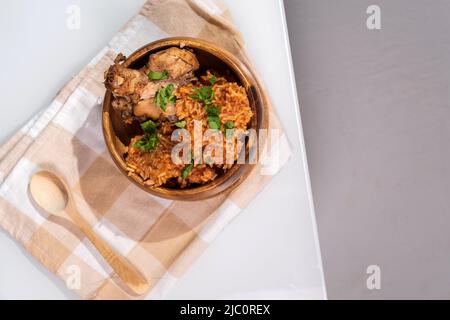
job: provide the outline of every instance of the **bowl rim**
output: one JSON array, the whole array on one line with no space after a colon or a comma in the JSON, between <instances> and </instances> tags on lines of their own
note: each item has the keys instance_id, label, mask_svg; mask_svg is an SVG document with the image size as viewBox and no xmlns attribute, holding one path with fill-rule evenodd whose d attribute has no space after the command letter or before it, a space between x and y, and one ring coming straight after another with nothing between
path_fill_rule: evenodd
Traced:
<instances>
[{"instance_id":1,"label":"bowl rim","mask_svg":"<svg viewBox=\"0 0 450 320\"><path fill-rule=\"evenodd\" d=\"M125 160L115 146L114 141L115 137L109 110L111 109L112 93L106 89L102 107L102 129L104 138L108 151L114 162L121 172L133 183L145 191L156 196L168 199L185 201L202 200L214 197L229 191L230 192L240 185L250 174L255 168L256 164L235 164L227 173L208 183L194 188L178 189L172 189L161 187L153 187L144 184L139 176L128 172ZM228 51L217 46L205 40L189 37L171 37L154 41L141 47L125 58L125 65L129 65L153 51L162 50L168 47L186 47L205 51L219 59L227 65L238 76L240 83L245 82L247 94L254 94L256 103L255 108L256 110L258 103L261 107L257 111L256 117L261 119L256 122L257 135L259 136L258 129L263 128L267 129L269 126L269 114L267 101L260 84L257 78L251 70L241 61ZM249 92L250 87L253 92Z\"/></svg>"}]
</instances>

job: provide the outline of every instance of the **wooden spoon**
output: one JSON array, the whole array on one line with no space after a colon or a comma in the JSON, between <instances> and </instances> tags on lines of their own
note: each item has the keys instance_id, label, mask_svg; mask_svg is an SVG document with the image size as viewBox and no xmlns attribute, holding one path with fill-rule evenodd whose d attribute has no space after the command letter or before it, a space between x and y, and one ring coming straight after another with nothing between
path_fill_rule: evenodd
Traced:
<instances>
[{"instance_id":1,"label":"wooden spoon","mask_svg":"<svg viewBox=\"0 0 450 320\"><path fill-rule=\"evenodd\" d=\"M39 207L50 214L57 214L64 211L86 236L110 265L117 274L130 289L139 295L145 294L149 290L149 286L146 280L141 274L128 260L117 253L102 239L95 234L90 226L86 221L79 213L76 207L70 190L64 180L49 171L42 171L33 175L30 181L29 188L31 196Z\"/></svg>"}]
</instances>

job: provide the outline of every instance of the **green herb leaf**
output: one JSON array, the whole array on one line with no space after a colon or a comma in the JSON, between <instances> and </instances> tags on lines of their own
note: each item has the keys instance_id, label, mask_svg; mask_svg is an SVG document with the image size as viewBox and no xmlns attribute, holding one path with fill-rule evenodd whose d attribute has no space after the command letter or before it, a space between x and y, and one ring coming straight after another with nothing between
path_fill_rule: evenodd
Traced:
<instances>
[{"instance_id":1,"label":"green herb leaf","mask_svg":"<svg viewBox=\"0 0 450 320\"><path fill-rule=\"evenodd\" d=\"M154 122L152 120L148 120L148 121L141 123L141 127L144 132L149 133L153 133L156 129L158 125Z\"/></svg>"},{"instance_id":2,"label":"green herb leaf","mask_svg":"<svg viewBox=\"0 0 450 320\"><path fill-rule=\"evenodd\" d=\"M159 107L164 111L166 111L167 104L170 103L174 104L176 102L176 98L173 94L175 88L173 84L169 84L165 87L164 87L157 91L155 98L155 104Z\"/></svg>"},{"instance_id":3,"label":"green herb leaf","mask_svg":"<svg viewBox=\"0 0 450 320\"><path fill-rule=\"evenodd\" d=\"M214 97L214 92L211 87L207 86L203 86L205 87L197 88L194 90L194 94L191 95L191 98L202 102L206 105L212 104L212 101Z\"/></svg>"},{"instance_id":4,"label":"green herb leaf","mask_svg":"<svg viewBox=\"0 0 450 320\"><path fill-rule=\"evenodd\" d=\"M157 134L151 134L153 135L149 135L148 140L148 144L147 144L149 151L154 150L156 147L159 141Z\"/></svg>"},{"instance_id":5,"label":"green herb leaf","mask_svg":"<svg viewBox=\"0 0 450 320\"><path fill-rule=\"evenodd\" d=\"M157 134L157 130L158 124L157 124L151 120L148 120L148 121L141 123L141 127L144 132L144 136L138 141L134 144L134 147L141 150L145 152L149 152L155 149L159 141L158 135Z\"/></svg>"},{"instance_id":6,"label":"green herb leaf","mask_svg":"<svg viewBox=\"0 0 450 320\"><path fill-rule=\"evenodd\" d=\"M220 128L220 120L218 116L214 116L214 115L212 116L208 116L208 122L209 128L215 130Z\"/></svg>"},{"instance_id":7,"label":"green herb leaf","mask_svg":"<svg viewBox=\"0 0 450 320\"><path fill-rule=\"evenodd\" d=\"M212 75L209 80L209 82L212 84L210 85L214 85L217 81L217 77L214 75Z\"/></svg>"},{"instance_id":8,"label":"green herb leaf","mask_svg":"<svg viewBox=\"0 0 450 320\"><path fill-rule=\"evenodd\" d=\"M156 106L160 107L163 111L166 111L166 104L167 104L164 99L162 91L158 91L156 94L155 98L155 102Z\"/></svg>"},{"instance_id":9,"label":"green herb leaf","mask_svg":"<svg viewBox=\"0 0 450 320\"><path fill-rule=\"evenodd\" d=\"M219 117L220 113L220 109L216 106L207 106L206 111L208 115L208 124L209 128L215 130L220 128L220 119Z\"/></svg>"},{"instance_id":10,"label":"green herb leaf","mask_svg":"<svg viewBox=\"0 0 450 320\"><path fill-rule=\"evenodd\" d=\"M214 92L211 87L205 86L200 88L196 88L193 95L190 97L196 100L201 101L205 104L208 117L208 124L209 128L215 130L220 128L220 121L219 117L220 113L220 109L216 106L212 105L212 102L214 98Z\"/></svg>"},{"instance_id":11,"label":"green herb leaf","mask_svg":"<svg viewBox=\"0 0 450 320\"><path fill-rule=\"evenodd\" d=\"M208 121L208 125L211 130L218 130L220 126L219 126L217 122L213 121Z\"/></svg>"},{"instance_id":12,"label":"green herb leaf","mask_svg":"<svg viewBox=\"0 0 450 320\"><path fill-rule=\"evenodd\" d=\"M150 134L146 133L141 139L134 144L134 147L141 150L145 152L149 152L154 150L156 147L159 141L156 131L154 133Z\"/></svg>"},{"instance_id":13,"label":"green herb leaf","mask_svg":"<svg viewBox=\"0 0 450 320\"><path fill-rule=\"evenodd\" d=\"M225 124L226 129L233 129L234 127L234 122L230 121L227 121Z\"/></svg>"},{"instance_id":14,"label":"green herb leaf","mask_svg":"<svg viewBox=\"0 0 450 320\"><path fill-rule=\"evenodd\" d=\"M167 70L162 71L164 72L150 71L148 74L148 78L151 80L155 81L167 79L169 74Z\"/></svg>"},{"instance_id":15,"label":"green herb leaf","mask_svg":"<svg viewBox=\"0 0 450 320\"><path fill-rule=\"evenodd\" d=\"M206 111L209 117L210 116L219 116L220 112L220 109L218 107L214 106L208 106L206 109Z\"/></svg>"},{"instance_id":16,"label":"green herb leaf","mask_svg":"<svg viewBox=\"0 0 450 320\"><path fill-rule=\"evenodd\" d=\"M186 179L192 171L194 166L194 164L190 163L192 164L190 164L183 169L181 173L181 177L184 179Z\"/></svg>"},{"instance_id":17,"label":"green herb leaf","mask_svg":"<svg viewBox=\"0 0 450 320\"><path fill-rule=\"evenodd\" d=\"M168 84L165 88L167 95L167 96L171 96L175 88L173 84Z\"/></svg>"},{"instance_id":18,"label":"green herb leaf","mask_svg":"<svg viewBox=\"0 0 450 320\"><path fill-rule=\"evenodd\" d=\"M175 126L179 128L185 128L186 124L186 122L184 119L183 121L179 121L175 123Z\"/></svg>"}]
</instances>

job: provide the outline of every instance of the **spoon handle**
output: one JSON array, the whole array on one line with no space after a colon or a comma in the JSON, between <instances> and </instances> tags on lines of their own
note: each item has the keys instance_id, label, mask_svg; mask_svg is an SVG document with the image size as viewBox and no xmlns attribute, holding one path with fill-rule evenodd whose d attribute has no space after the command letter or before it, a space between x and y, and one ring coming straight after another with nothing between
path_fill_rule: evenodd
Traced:
<instances>
[{"instance_id":1,"label":"spoon handle","mask_svg":"<svg viewBox=\"0 0 450 320\"><path fill-rule=\"evenodd\" d=\"M125 284L137 294L140 295L145 294L149 289L148 283L142 275L128 260L113 250L103 239L96 235L88 223L79 213L74 203L67 206L65 211L86 236L112 268Z\"/></svg>"}]
</instances>

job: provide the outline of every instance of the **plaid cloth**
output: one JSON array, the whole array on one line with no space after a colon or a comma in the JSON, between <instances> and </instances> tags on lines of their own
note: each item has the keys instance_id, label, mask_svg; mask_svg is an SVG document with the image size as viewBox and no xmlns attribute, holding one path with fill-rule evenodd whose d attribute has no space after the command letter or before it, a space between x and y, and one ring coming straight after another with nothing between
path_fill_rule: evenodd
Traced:
<instances>
[{"instance_id":1,"label":"plaid cloth","mask_svg":"<svg viewBox=\"0 0 450 320\"><path fill-rule=\"evenodd\" d=\"M114 165L106 149L101 130L101 104L105 91L103 84L104 71L119 52L128 55L138 48L157 39L172 36L188 36L202 38L221 46L234 54L250 67L244 51L242 37L233 25L227 8L220 2L213 0L150 0L143 7L90 63L62 89L49 107L35 117L0 149L0 225L49 270L58 276L81 297L87 299L112 299L163 298L176 281L208 246L218 234L255 196L267 184L271 177L288 159L291 152L282 131L270 144L279 148L280 157L274 170L268 170L272 164L259 165L242 185L233 192L209 200L193 202L172 201L156 197L144 192L127 180ZM92 245L66 216L49 216L35 208L29 198L28 183L33 173L42 169L50 169L62 175L72 189L78 209L100 236L135 265L149 281L152 290L143 297L131 296L124 285ZM270 128L280 128L276 115L270 114ZM78 280L73 281L74 271L79 270Z\"/></svg>"}]
</instances>

